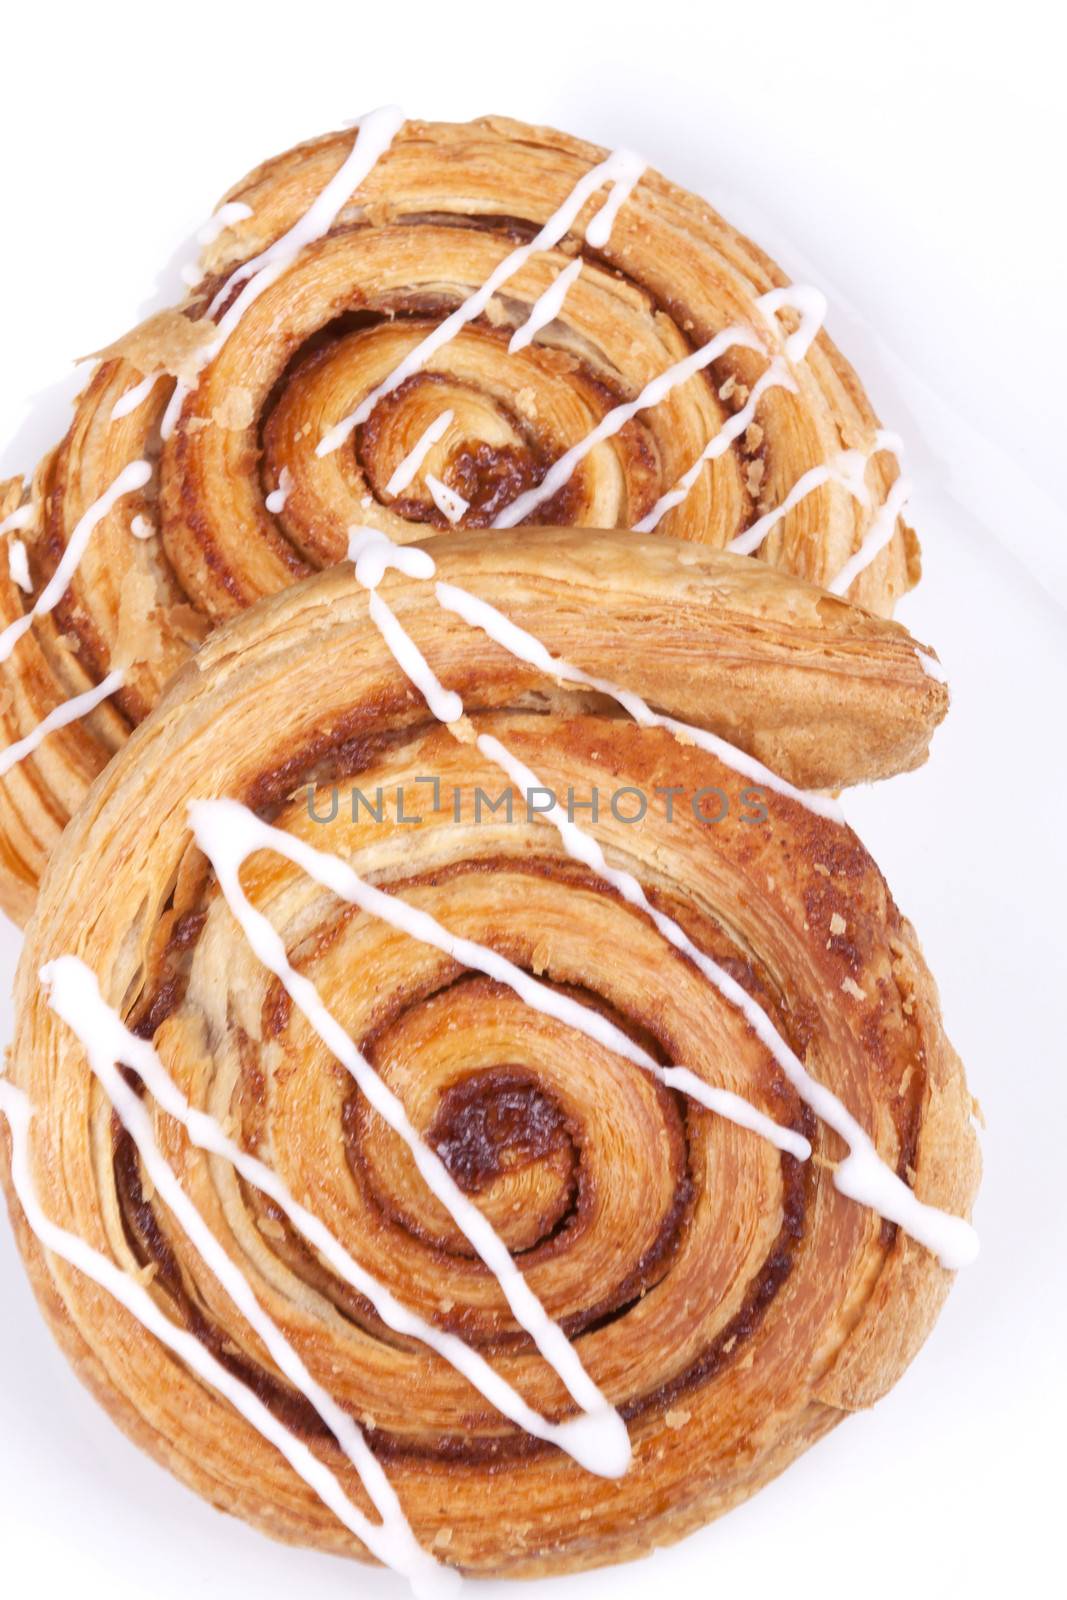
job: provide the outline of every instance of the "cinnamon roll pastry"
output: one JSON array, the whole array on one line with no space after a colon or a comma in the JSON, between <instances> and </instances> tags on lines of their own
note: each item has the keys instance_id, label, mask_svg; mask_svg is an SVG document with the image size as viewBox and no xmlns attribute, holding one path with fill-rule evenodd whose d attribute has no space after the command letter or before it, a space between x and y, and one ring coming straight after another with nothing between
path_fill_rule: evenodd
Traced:
<instances>
[{"instance_id":1,"label":"cinnamon roll pastry","mask_svg":"<svg viewBox=\"0 0 1067 1600\"><path fill-rule=\"evenodd\" d=\"M454 1573L544 1576L631 1558L682 1536L750 1495L844 1417L889 1389L927 1335L957 1268L974 1254L967 1217L979 1175L970 1098L914 933L832 800L796 786L846 782L915 760L944 699L904 631L761 564L654 537L545 528L397 546L369 529L352 539L352 560L277 593L214 632L92 787L49 865L16 980L17 1032L0 1093L6 1185L19 1244L46 1317L74 1367L128 1434L204 1497L280 1538L394 1565L427 1594Z\"/></svg>"},{"instance_id":2,"label":"cinnamon roll pastry","mask_svg":"<svg viewBox=\"0 0 1067 1600\"><path fill-rule=\"evenodd\" d=\"M6 484L0 528L18 522L17 569L0 573L0 626L21 621L56 582L55 602L0 664L0 696L8 749L36 739L17 771L0 774L0 903L21 921L30 910L43 864L87 783L155 703L167 679L218 622L343 556L352 523L374 526L400 544L465 528L568 524L636 528L744 553L839 592L882 616L919 577L917 543L899 515L908 489L896 459L900 441L882 431L855 374L821 329L824 300L813 287L790 284L770 260L704 203L661 177L636 156L495 117L463 125L421 123L387 110L268 161L231 189L209 225L189 296L100 352L65 439L39 466L32 485ZM41 725L92 689L100 691L84 719ZM151 467L145 482L113 494L122 472L139 461Z\"/></svg>"}]
</instances>

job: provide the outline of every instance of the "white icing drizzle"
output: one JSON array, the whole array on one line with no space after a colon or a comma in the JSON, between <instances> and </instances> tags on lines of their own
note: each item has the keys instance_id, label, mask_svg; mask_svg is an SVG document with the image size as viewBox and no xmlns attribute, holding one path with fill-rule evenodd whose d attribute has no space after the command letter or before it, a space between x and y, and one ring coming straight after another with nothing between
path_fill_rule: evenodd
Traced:
<instances>
[{"instance_id":1,"label":"white icing drizzle","mask_svg":"<svg viewBox=\"0 0 1067 1600\"><path fill-rule=\"evenodd\" d=\"M808 495L835 477L834 468L825 464L818 464L805 472L797 481L782 502L729 542L726 547L729 551L745 555L752 554L763 542L777 524ZM845 482L841 476L837 481Z\"/></svg>"},{"instance_id":2,"label":"white icing drizzle","mask_svg":"<svg viewBox=\"0 0 1067 1600\"><path fill-rule=\"evenodd\" d=\"M349 528L348 559L354 564L357 581L365 588L374 589L379 585L387 570L396 570L411 578L424 579L433 577L436 571L436 564L429 553L415 546L397 545L383 532L375 527L355 525Z\"/></svg>"},{"instance_id":3,"label":"white icing drizzle","mask_svg":"<svg viewBox=\"0 0 1067 1600\"><path fill-rule=\"evenodd\" d=\"M197 231L195 237L203 249L214 243L224 230L253 215L253 209L244 202L232 201L223 204ZM199 258L186 264L181 270L182 281L189 287L195 287L202 281L203 273Z\"/></svg>"},{"instance_id":4,"label":"white icing drizzle","mask_svg":"<svg viewBox=\"0 0 1067 1600\"><path fill-rule=\"evenodd\" d=\"M9 574L13 581L26 593L32 593L32 582L29 569L26 546L19 537L9 539L8 549Z\"/></svg>"},{"instance_id":5,"label":"white icing drizzle","mask_svg":"<svg viewBox=\"0 0 1067 1600\"><path fill-rule=\"evenodd\" d=\"M196 233L197 242L205 248L215 242L222 232L239 222L251 218L254 214L252 209L247 203L240 201L229 201L220 206L212 216Z\"/></svg>"},{"instance_id":6,"label":"white icing drizzle","mask_svg":"<svg viewBox=\"0 0 1067 1600\"><path fill-rule=\"evenodd\" d=\"M258 255L236 268L215 296L207 312L214 317L239 283L245 285L219 322L215 339L198 353L197 367L200 371L215 358L251 304L294 263L302 250L327 232L351 196L387 150L405 119L398 107L385 107L367 114L360 121L352 150L307 210L289 230ZM169 439L191 386L179 378L162 419L161 436Z\"/></svg>"},{"instance_id":7,"label":"white icing drizzle","mask_svg":"<svg viewBox=\"0 0 1067 1600\"><path fill-rule=\"evenodd\" d=\"M454 418L454 411L450 407L430 422L411 450L400 462L386 484L386 493L393 497L399 495L411 484L433 446L441 439Z\"/></svg>"},{"instance_id":8,"label":"white icing drizzle","mask_svg":"<svg viewBox=\"0 0 1067 1600\"><path fill-rule=\"evenodd\" d=\"M23 634L27 632L36 618L52 611L67 589L95 528L111 510L117 500L129 492L144 487L151 477L151 466L147 461L138 460L128 464L99 498L89 506L74 528L54 573L31 610L8 625L0 635L0 662L6 660Z\"/></svg>"},{"instance_id":9,"label":"white icing drizzle","mask_svg":"<svg viewBox=\"0 0 1067 1600\"><path fill-rule=\"evenodd\" d=\"M660 933L698 968L729 1004L738 1010L805 1103L846 1142L850 1154L835 1168L834 1183L840 1192L869 1206L935 1253L946 1268L955 1269L972 1262L978 1252L977 1234L967 1221L921 1201L878 1155L874 1143L836 1095L812 1076L760 1006L728 972L696 946L676 921L650 903L640 883L630 872L609 866L598 841L569 818L558 802L538 815L556 829L566 852L605 880L630 904L648 916ZM479 734L476 741L480 753L500 767L521 794L533 790L548 792L535 773L491 735Z\"/></svg>"},{"instance_id":10,"label":"white icing drizzle","mask_svg":"<svg viewBox=\"0 0 1067 1600\"><path fill-rule=\"evenodd\" d=\"M31 501L18 507L0 521L0 537L14 531L22 531L34 521L35 509Z\"/></svg>"},{"instance_id":11,"label":"white icing drizzle","mask_svg":"<svg viewBox=\"0 0 1067 1600\"><path fill-rule=\"evenodd\" d=\"M812 467L800 477L782 502L729 542L726 548L738 554L751 554L760 546L776 525L808 495L827 482L836 482L846 489L863 505L870 505L870 495L865 479L866 469L873 456L883 451L899 455L903 447L899 435L878 429L869 451L847 450L840 452L833 462Z\"/></svg>"},{"instance_id":12,"label":"white icing drizzle","mask_svg":"<svg viewBox=\"0 0 1067 1600\"><path fill-rule=\"evenodd\" d=\"M8 540L8 564L10 578L26 593L32 593L32 583L29 571L26 547L22 540L16 537ZM0 537L23 530L35 520L35 508L31 502L27 502L0 520Z\"/></svg>"},{"instance_id":13,"label":"white icing drizzle","mask_svg":"<svg viewBox=\"0 0 1067 1600\"><path fill-rule=\"evenodd\" d=\"M892 538L898 517L911 492L911 481L902 475L895 480L882 506L872 522L859 548L845 564L835 579L828 586L831 593L845 595L854 580L876 557Z\"/></svg>"},{"instance_id":14,"label":"white icing drizzle","mask_svg":"<svg viewBox=\"0 0 1067 1600\"><path fill-rule=\"evenodd\" d=\"M459 695L443 687L414 642L402 627L392 611L375 589L371 589L369 597L370 615L400 668L425 699L433 715L441 722L447 724L456 722L463 716L463 704Z\"/></svg>"},{"instance_id":15,"label":"white icing drizzle","mask_svg":"<svg viewBox=\"0 0 1067 1600\"><path fill-rule=\"evenodd\" d=\"M575 1349L541 1305L490 1222L463 1193L438 1155L420 1138L403 1105L324 1004L313 982L290 965L283 941L267 918L249 903L240 882L240 866L257 845L242 808L234 811L212 802L192 802L189 807L190 824L199 847L211 861L223 895L257 958L277 977L319 1038L344 1066L371 1105L406 1144L424 1181L496 1278L517 1321L524 1328L585 1414L569 1425L581 1434L585 1458L602 1476L621 1476L630 1462L630 1446L625 1424L587 1373Z\"/></svg>"},{"instance_id":16,"label":"white icing drizzle","mask_svg":"<svg viewBox=\"0 0 1067 1600\"><path fill-rule=\"evenodd\" d=\"M495 293L520 270L534 254L551 249L568 233L585 204L605 184L629 180L635 158L631 152L618 150L584 174L558 209L551 215L532 240L512 250L497 266L481 286L412 349L404 359L349 413L323 435L316 448L320 457L332 453L344 443L355 428L367 419L380 399L423 368L430 359L468 324L483 313Z\"/></svg>"},{"instance_id":17,"label":"white icing drizzle","mask_svg":"<svg viewBox=\"0 0 1067 1600\"><path fill-rule=\"evenodd\" d=\"M110 413L110 421L117 421L130 414L145 401L155 384L164 374L161 370L150 373L134 386L124 392L115 402Z\"/></svg>"},{"instance_id":18,"label":"white icing drizzle","mask_svg":"<svg viewBox=\"0 0 1067 1600\"><path fill-rule=\"evenodd\" d=\"M831 465L831 476L845 488L863 507L869 507L871 503L871 494L866 482L866 471L870 461L882 446L876 442L870 451L866 453L858 449L847 449L840 452Z\"/></svg>"},{"instance_id":19,"label":"white icing drizzle","mask_svg":"<svg viewBox=\"0 0 1067 1600\"><path fill-rule=\"evenodd\" d=\"M751 756L711 732L673 718L655 713L639 695L603 678L596 677L550 653L540 640L508 619L503 613L464 589L439 581L434 588L441 607L461 617L470 626L479 628L509 652L557 681L582 684L614 699L640 726L661 727L699 746L742 775L798 803L818 815L837 822L844 822L842 810L832 798L796 788Z\"/></svg>"},{"instance_id":20,"label":"white icing drizzle","mask_svg":"<svg viewBox=\"0 0 1067 1600\"><path fill-rule=\"evenodd\" d=\"M609 242L617 215L646 169L647 164L642 157L632 151L620 150L615 156L618 175L613 181L607 197L586 228L585 237L588 244L597 249L605 247Z\"/></svg>"},{"instance_id":21,"label":"white icing drizzle","mask_svg":"<svg viewBox=\"0 0 1067 1600\"><path fill-rule=\"evenodd\" d=\"M22 739L0 750L0 776L4 775L38 747L48 735L86 715L121 686L125 675L121 669L111 672L96 686L58 705Z\"/></svg>"},{"instance_id":22,"label":"white icing drizzle","mask_svg":"<svg viewBox=\"0 0 1067 1600\"><path fill-rule=\"evenodd\" d=\"M415 1542L391 1486L352 1420L313 1380L284 1336L261 1310L243 1274L236 1270L187 1197L156 1147L146 1111L106 1057L98 1055L93 1064L120 1116L137 1142L156 1186L217 1277L267 1345L273 1358L309 1399L316 1394L324 1407L320 1413L357 1470L379 1508L387 1508L381 1524L372 1523L346 1496L336 1476L246 1386L217 1361L193 1334L171 1322L144 1287L87 1242L52 1222L41 1207L29 1168L29 1131L33 1112L28 1098L11 1083L0 1078L0 1107L9 1122L12 1142L11 1179L24 1216L41 1245L104 1289L191 1370L227 1400L284 1458L347 1528L378 1558L406 1576L420 1600L433 1600L457 1589L457 1575L441 1567Z\"/></svg>"},{"instance_id":23,"label":"white icing drizzle","mask_svg":"<svg viewBox=\"0 0 1067 1600\"><path fill-rule=\"evenodd\" d=\"M456 1335L439 1329L399 1302L390 1290L360 1265L316 1215L297 1201L277 1173L236 1144L216 1118L193 1107L171 1077L151 1042L132 1033L101 995L95 973L77 957L68 954L49 963L50 1005L87 1048L133 1068L161 1108L185 1128L193 1145L230 1163L243 1178L273 1201L346 1283L372 1303L384 1322L395 1331L424 1343L457 1370L502 1414L529 1433L559 1447L587 1466L581 1422L552 1423L535 1411L481 1355ZM311 851L248 812L248 825L260 831L264 847L289 854L281 840ZM311 874L327 887L334 887L329 864L343 868L337 857L321 856L327 867ZM245 810L236 800L204 803ZM596 1456L589 1460L589 1470L596 1471Z\"/></svg>"},{"instance_id":24,"label":"white icing drizzle","mask_svg":"<svg viewBox=\"0 0 1067 1600\"><path fill-rule=\"evenodd\" d=\"M933 680L944 684L948 684L948 677L941 663L921 646L916 646L915 655L924 673Z\"/></svg>"},{"instance_id":25,"label":"white icing drizzle","mask_svg":"<svg viewBox=\"0 0 1067 1600\"><path fill-rule=\"evenodd\" d=\"M818 289L809 285L790 284L770 291L759 297L754 303L772 329L779 331L776 312L784 306L801 312L801 322L796 331L784 340L784 351L790 361L798 363L805 358L825 319L827 308L826 296Z\"/></svg>"},{"instance_id":26,"label":"white icing drizzle","mask_svg":"<svg viewBox=\"0 0 1067 1600\"><path fill-rule=\"evenodd\" d=\"M290 469L286 466L282 466L279 476L278 487L267 495L265 501L266 510L274 515L278 514L283 510L293 486L294 481Z\"/></svg>"},{"instance_id":27,"label":"white icing drizzle","mask_svg":"<svg viewBox=\"0 0 1067 1600\"><path fill-rule=\"evenodd\" d=\"M137 514L131 519L130 530L132 535L141 540L146 540L154 536L157 530L153 522L142 514Z\"/></svg>"},{"instance_id":28,"label":"white icing drizzle","mask_svg":"<svg viewBox=\"0 0 1067 1600\"><path fill-rule=\"evenodd\" d=\"M527 347L541 330L555 320L559 315L569 290L580 274L584 263L579 256L561 271L550 286L535 301L525 322L520 325L512 336L508 346L508 354L514 354ZM618 188L613 192L612 200L621 192ZM598 221L603 214L603 210L593 221ZM586 239L590 239L590 230L586 231Z\"/></svg>"},{"instance_id":29,"label":"white icing drizzle","mask_svg":"<svg viewBox=\"0 0 1067 1600\"><path fill-rule=\"evenodd\" d=\"M652 533L667 512L684 502L695 484L705 463L718 458L752 424L759 401L767 390L773 387L782 387L795 392L796 384L783 364L776 360L771 364L754 385L746 405L726 422L708 442L701 453L673 487L658 499L648 514L634 526L634 531L640 533Z\"/></svg>"},{"instance_id":30,"label":"white icing drizzle","mask_svg":"<svg viewBox=\"0 0 1067 1600\"><path fill-rule=\"evenodd\" d=\"M459 522L468 508L470 503L435 475L427 473L424 480L434 502L437 507L450 523L454 525Z\"/></svg>"}]
</instances>

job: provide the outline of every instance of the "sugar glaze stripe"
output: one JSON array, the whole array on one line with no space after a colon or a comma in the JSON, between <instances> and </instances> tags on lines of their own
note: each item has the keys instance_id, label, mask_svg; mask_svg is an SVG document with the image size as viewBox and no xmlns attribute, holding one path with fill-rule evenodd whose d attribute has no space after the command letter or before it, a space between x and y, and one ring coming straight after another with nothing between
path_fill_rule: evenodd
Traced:
<instances>
[{"instance_id":1,"label":"sugar glaze stripe","mask_svg":"<svg viewBox=\"0 0 1067 1600\"><path fill-rule=\"evenodd\" d=\"M460 521L471 503L432 473L426 473L424 481L437 508L453 526Z\"/></svg>"},{"instance_id":2,"label":"sugar glaze stripe","mask_svg":"<svg viewBox=\"0 0 1067 1600\"><path fill-rule=\"evenodd\" d=\"M293 479L292 474L288 466L283 466L278 476L278 487L265 496L265 506L268 512L275 515L280 514L284 508L293 487Z\"/></svg>"},{"instance_id":3,"label":"sugar glaze stripe","mask_svg":"<svg viewBox=\"0 0 1067 1600\"><path fill-rule=\"evenodd\" d=\"M59 704L49 713L23 738L0 750L0 777L4 776L16 765L37 749L50 734L84 717L121 687L125 675L122 669L116 669L106 675L99 684Z\"/></svg>"},{"instance_id":4,"label":"sugar glaze stripe","mask_svg":"<svg viewBox=\"0 0 1067 1600\"><path fill-rule=\"evenodd\" d=\"M851 556L835 579L829 585L830 592L843 596L862 571L866 569L893 537L898 516L911 495L911 483L905 476L899 476L893 484L882 506L868 529L858 550Z\"/></svg>"},{"instance_id":5,"label":"sugar glaze stripe","mask_svg":"<svg viewBox=\"0 0 1067 1600\"><path fill-rule=\"evenodd\" d=\"M538 333L558 317L562 308L567 294L582 270L584 264L581 257L577 257L556 276L552 283L535 301L526 320L516 329L509 342L508 353L515 354L530 345ZM591 241L592 223L585 236ZM621 189L616 187L615 195L621 194Z\"/></svg>"},{"instance_id":6,"label":"sugar glaze stripe","mask_svg":"<svg viewBox=\"0 0 1067 1600\"><path fill-rule=\"evenodd\" d=\"M35 515L35 509L31 501L18 507L0 521L0 537L15 531L22 531L33 522Z\"/></svg>"},{"instance_id":7,"label":"sugar glaze stripe","mask_svg":"<svg viewBox=\"0 0 1067 1600\"><path fill-rule=\"evenodd\" d=\"M25 594L32 594L33 586L28 563L28 555L25 543L18 537L9 538L7 546L9 576Z\"/></svg>"},{"instance_id":8,"label":"sugar glaze stripe","mask_svg":"<svg viewBox=\"0 0 1067 1600\"><path fill-rule=\"evenodd\" d=\"M145 401L157 382L166 375L161 369L146 374L141 380L121 394L112 407L110 414L111 422L117 421L131 414Z\"/></svg>"},{"instance_id":9,"label":"sugar glaze stripe","mask_svg":"<svg viewBox=\"0 0 1067 1600\"><path fill-rule=\"evenodd\" d=\"M408 488L418 473L431 449L443 436L454 419L454 411L448 407L429 423L413 447L394 470L386 485L386 493L395 497Z\"/></svg>"},{"instance_id":10,"label":"sugar glaze stripe","mask_svg":"<svg viewBox=\"0 0 1067 1600\"><path fill-rule=\"evenodd\" d=\"M201 263L202 251L215 242L225 230L253 216L253 209L245 202L231 201L223 204L216 211L196 232L195 239L201 247L201 255L181 269L181 278L188 288L195 288L202 280L204 275Z\"/></svg>"},{"instance_id":11,"label":"sugar glaze stripe","mask_svg":"<svg viewBox=\"0 0 1067 1600\"><path fill-rule=\"evenodd\" d=\"M31 525L36 518L36 508L32 501L28 501L0 520L0 537L7 537L8 569L11 579L26 593L32 593L32 583L29 571L26 546L17 534Z\"/></svg>"}]
</instances>

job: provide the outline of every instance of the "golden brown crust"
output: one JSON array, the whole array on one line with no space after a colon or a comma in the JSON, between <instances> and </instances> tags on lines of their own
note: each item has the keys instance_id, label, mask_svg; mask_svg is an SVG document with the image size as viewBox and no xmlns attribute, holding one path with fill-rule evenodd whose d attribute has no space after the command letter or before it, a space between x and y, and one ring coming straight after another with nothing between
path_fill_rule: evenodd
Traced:
<instances>
[{"instance_id":1,"label":"golden brown crust","mask_svg":"<svg viewBox=\"0 0 1067 1600\"><path fill-rule=\"evenodd\" d=\"M768 350L733 349L592 452L567 487L532 514L534 522L632 527L741 407L776 343L754 300L786 280L770 260L703 202L648 170L619 214L608 247L596 252L582 236L604 193L590 199L559 248L536 254L469 327L374 412L343 449L319 459L318 439L557 206L605 151L552 130L492 117L463 125L409 122L323 237L253 304L187 398L174 433L163 445L158 429L177 374L192 379L198 353L215 331L207 309L229 273L292 227L352 149L352 130L331 134L268 161L229 192L252 208L204 253L205 280L181 307L160 313L103 351L65 439L36 475L37 520L26 536L36 593L50 578L79 518L129 461L145 456L158 468L146 489L124 497L96 530L55 621L71 648L63 659L25 664L28 642L0 667L0 685L15 689L5 717L11 741L26 736L76 685L99 681L131 647L136 659L121 690L87 725L54 734L17 775L0 780L0 902L22 917L56 835L92 777L212 624L343 555L350 523L373 523L401 542L449 531L422 478L394 496L388 479L430 421L448 407L454 419L425 465L470 501L468 524L487 524L611 407L731 323L756 327ZM754 425L702 472L686 501L663 518L658 531L718 548L787 495L802 473L848 449L870 450L878 422L852 370L823 333L792 374L798 389L768 389ZM804 498L765 541L760 558L823 585L855 550L897 472L884 452L867 467L868 506L831 481ZM918 577L917 543L901 521L889 545L853 583L850 598L883 616ZM508 354L508 339L535 299L579 253L584 265L558 317L525 352ZM114 404L153 370L165 374L129 416L114 419ZM292 484L281 511L268 512L265 500L284 480ZM20 592L2 597L5 619L26 609ZM134 517L158 532L144 541L129 535Z\"/></svg>"},{"instance_id":2,"label":"golden brown crust","mask_svg":"<svg viewBox=\"0 0 1067 1600\"><path fill-rule=\"evenodd\" d=\"M363 1504L347 1470L143 1181L73 1038L49 1010L35 977L43 961L72 951L98 972L104 997L147 1034L192 1100L221 1116L406 1304L477 1344L536 1407L565 1414L567 1398L398 1146L250 951L189 837L186 802L213 794L242 797L274 822L610 1016L666 1062L680 1062L812 1138L815 1159L803 1165L685 1099L446 956L331 898L280 857L256 854L243 871L244 890L279 931L290 954L521 1259L528 1280L630 1425L635 1464L621 1481L599 1480L516 1431L427 1350L394 1338L264 1202L156 1111L157 1136L193 1198L303 1355L367 1428L423 1544L471 1573L538 1576L628 1559L677 1538L752 1493L850 1410L885 1392L925 1338L951 1280L930 1254L832 1187L841 1142L813 1119L734 1009L629 905L562 853L550 827L469 811L475 787L497 797L502 776L473 746L431 722L367 617L367 597L347 566L289 588L216 632L96 783L52 858L19 970L12 1075L36 1104L32 1166L48 1215L138 1271L162 1306L242 1364L271 1406L310 1438ZM920 1198L965 1214L978 1178L963 1070L943 1034L933 980L875 865L851 832L772 792L757 826L738 810L739 775L706 753L511 666L496 646L427 608L430 586L389 574L380 590L444 683L462 689L475 727L494 733L558 793L721 789L731 802L720 824L652 806L638 825L602 808L597 832L607 852L762 1004L817 1078L836 1090ZM726 701L716 671L692 672L702 622L718 653L738 638L781 752L807 685L828 676L865 726L868 686L910 701L917 725L938 713L904 632L755 566L663 541L545 531L442 542L438 576L496 600L577 663L653 694L662 708L714 726ZM12 1204L22 1249L44 1310L73 1363L123 1427L202 1494L278 1537L358 1555L358 1547L256 1434L80 1275L39 1251ZM406 826L391 799L380 822L346 804L350 786L405 795ZM820 759L854 758L854 745L824 731ZM447 797L435 812L416 780L431 774ZM457 825L446 799L455 786L468 798ZM346 796L327 822L333 785Z\"/></svg>"}]
</instances>

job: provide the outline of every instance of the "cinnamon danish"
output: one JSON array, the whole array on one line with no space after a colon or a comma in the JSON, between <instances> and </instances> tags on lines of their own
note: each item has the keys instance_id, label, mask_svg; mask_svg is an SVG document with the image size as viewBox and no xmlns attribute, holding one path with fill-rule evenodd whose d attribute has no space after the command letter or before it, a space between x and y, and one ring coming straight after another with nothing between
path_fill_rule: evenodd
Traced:
<instances>
[{"instance_id":1,"label":"cinnamon danish","mask_svg":"<svg viewBox=\"0 0 1067 1600\"><path fill-rule=\"evenodd\" d=\"M919 761L946 699L904 631L763 564L656 537L547 528L398 544L371 527L352 535L348 562L277 592L216 630L101 775L54 852L18 971L16 1039L0 1094L7 1187L19 1243L44 1312L74 1366L128 1434L205 1497L281 1538L394 1564L425 1594L459 1572L543 1576L629 1558L681 1536L751 1494L850 1411L879 1399L913 1357L975 1241L966 1220L979 1175L970 1099L916 940L872 860L823 793Z\"/></svg>"}]
</instances>

